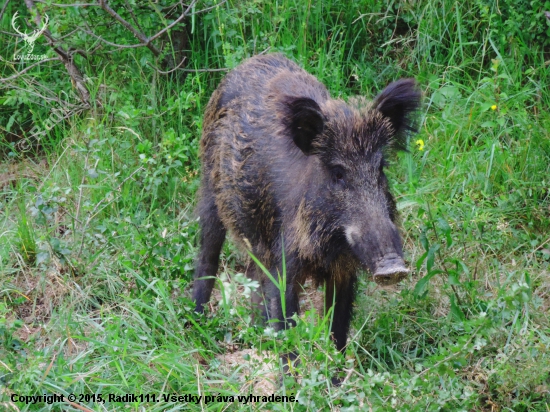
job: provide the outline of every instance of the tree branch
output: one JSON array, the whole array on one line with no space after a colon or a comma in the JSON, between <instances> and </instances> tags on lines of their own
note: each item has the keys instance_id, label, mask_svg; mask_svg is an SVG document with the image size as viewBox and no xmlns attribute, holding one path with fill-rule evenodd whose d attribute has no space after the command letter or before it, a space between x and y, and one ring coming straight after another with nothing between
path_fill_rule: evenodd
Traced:
<instances>
[{"instance_id":1,"label":"tree branch","mask_svg":"<svg viewBox=\"0 0 550 412\"><path fill-rule=\"evenodd\" d=\"M171 24L160 31L148 39L151 41L157 38L166 32L184 19L188 14L192 7L196 4L198 0L193 0L192 2L182 14L182 15Z\"/></svg>"},{"instance_id":2,"label":"tree branch","mask_svg":"<svg viewBox=\"0 0 550 412\"><path fill-rule=\"evenodd\" d=\"M82 31L94 37L104 43L110 46L117 47L118 49L135 48L139 48L144 46L144 44L138 43L140 44L128 45L124 45L111 42L105 39L91 31L83 28L78 28Z\"/></svg>"},{"instance_id":3,"label":"tree branch","mask_svg":"<svg viewBox=\"0 0 550 412\"><path fill-rule=\"evenodd\" d=\"M172 69L168 71L163 71L159 69L155 66L148 62L147 63L149 66L153 68L160 74L166 75L171 73L179 69L187 59L184 57L178 65Z\"/></svg>"},{"instance_id":4,"label":"tree branch","mask_svg":"<svg viewBox=\"0 0 550 412\"><path fill-rule=\"evenodd\" d=\"M90 94L84 83L84 77L78 68L74 63L71 55L70 55L61 47L55 45L56 40L52 36L49 30L45 29L44 34L48 41L49 46L56 52L66 68L72 81L73 85L76 89L82 101L86 106L90 106L89 99L90 101ZM33 0L25 0L25 4L30 11L34 10L36 14L35 21L38 28L41 22L41 16L36 7Z\"/></svg>"},{"instance_id":5,"label":"tree branch","mask_svg":"<svg viewBox=\"0 0 550 412\"><path fill-rule=\"evenodd\" d=\"M110 42L90 32L88 33L110 45L121 48L131 48L145 46L153 53L155 57L159 57L162 52L151 42L161 36L181 22L188 16L190 11L196 4L198 0L193 0L176 20L149 38L146 35L139 31L117 13L107 4L106 0L99 0L99 3L103 10L104 10L114 18L128 30L140 41L140 44L128 46L124 45L119 45ZM170 60L172 59L165 59L164 63L165 63L169 66L173 67L175 63ZM178 67L180 67L182 62L179 63Z\"/></svg>"},{"instance_id":6,"label":"tree branch","mask_svg":"<svg viewBox=\"0 0 550 412\"><path fill-rule=\"evenodd\" d=\"M213 9L220 6L225 3L227 2L227 0L223 0L219 3L214 5L192 13L192 15L195 15L203 13Z\"/></svg>"},{"instance_id":7,"label":"tree branch","mask_svg":"<svg viewBox=\"0 0 550 412\"><path fill-rule=\"evenodd\" d=\"M131 5L128 2L128 0L125 0L126 9L127 9L131 16L136 26L139 30L143 31L143 29L139 23L139 22L135 14L132 9Z\"/></svg>"},{"instance_id":8,"label":"tree branch","mask_svg":"<svg viewBox=\"0 0 550 412\"><path fill-rule=\"evenodd\" d=\"M104 10L114 18L128 30L141 42L141 45L146 46L156 57L160 56L161 52L155 45L151 44L151 40L146 36L142 33L137 30L117 13L107 4L106 0L99 0L99 3L102 9Z\"/></svg>"}]
</instances>

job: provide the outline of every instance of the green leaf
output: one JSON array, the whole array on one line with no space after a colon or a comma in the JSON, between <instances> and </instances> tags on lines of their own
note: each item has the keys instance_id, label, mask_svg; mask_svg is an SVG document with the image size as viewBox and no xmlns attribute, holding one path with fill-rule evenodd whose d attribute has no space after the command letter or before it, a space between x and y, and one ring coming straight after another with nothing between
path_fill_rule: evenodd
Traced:
<instances>
[{"instance_id":1,"label":"green leaf","mask_svg":"<svg viewBox=\"0 0 550 412\"><path fill-rule=\"evenodd\" d=\"M425 260L428 254L428 252L425 252L424 254L420 256L416 263L416 267L417 271L420 271L421 268L423 263Z\"/></svg>"},{"instance_id":2,"label":"green leaf","mask_svg":"<svg viewBox=\"0 0 550 412\"><path fill-rule=\"evenodd\" d=\"M442 271L440 270L434 270L419 280L415 286L414 293L415 296L421 298L425 296L425 292L430 279L436 275L442 273Z\"/></svg>"},{"instance_id":3,"label":"green leaf","mask_svg":"<svg viewBox=\"0 0 550 412\"><path fill-rule=\"evenodd\" d=\"M428 251L429 249L429 242L426 235L426 228L424 228L420 234L420 241L425 250Z\"/></svg>"},{"instance_id":4,"label":"green leaf","mask_svg":"<svg viewBox=\"0 0 550 412\"><path fill-rule=\"evenodd\" d=\"M449 247L452 245L451 228L446 220L442 218L438 218L438 225L441 230L445 236L446 238L447 243L447 247Z\"/></svg>"},{"instance_id":5,"label":"green leaf","mask_svg":"<svg viewBox=\"0 0 550 412\"><path fill-rule=\"evenodd\" d=\"M484 128L492 128L496 126L496 123L492 121L484 121L480 126Z\"/></svg>"},{"instance_id":6,"label":"green leaf","mask_svg":"<svg viewBox=\"0 0 550 412\"><path fill-rule=\"evenodd\" d=\"M466 319L464 314L461 309L456 303L456 298L454 294L450 296L450 304L451 302L450 312L453 317L454 318L459 321L463 321Z\"/></svg>"},{"instance_id":7,"label":"green leaf","mask_svg":"<svg viewBox=\"0 0 550 412\"><path fill-rule=\"evenodd\" d=\"M449 270L448 275L448 282L450 285L459 286L460 286L460 278L458 273L457 272L453 270Z\"/></svg>"},{"instance_id":8,"label":"green leaf","mask_svg":"<svg viewBox=\"0 0 550 412\"><path fill-rule=\"evenodd\" d=\"M435 257L436 252L440 249L440 245L436 243L437 244L432 245L428 251L426 260L426 264L427 272L430 273L433 266L434 265Z\"/></svg>"},{"instance_id":9,"label":"green leaf","mask_svg":"<svg viewBox=\"0 0 550 412\"><path fill-rule=\"evenodd\" d=\"M47 262L49 259L50 255L48 251L40 251L36 256L36 264L39 265L39 264Z\"/></svg>"}]
</instances>

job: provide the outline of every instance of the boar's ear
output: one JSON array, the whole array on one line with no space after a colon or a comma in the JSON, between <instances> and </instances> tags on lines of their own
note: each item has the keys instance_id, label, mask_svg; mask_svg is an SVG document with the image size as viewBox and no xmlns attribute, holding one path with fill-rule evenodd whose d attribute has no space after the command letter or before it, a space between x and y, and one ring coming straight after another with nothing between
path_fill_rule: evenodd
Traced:
<instances>
[{"instance_id":1,"label":"boar's ear","mask_svg":"<svg viewBox=\"0 0 550 412\"><path fill-rule=\"evenodd\" d=\"M303 97L285 96L282 102L283 110L283 122L286 127L287 131L291 136L295 144L307 155L311 154L313 150L312 144L315 138L323 132L324 126L324 117L318 104L312 98Z\"/></svg>"},{"instance_id":2,"label":"boar's ear","mask_svg":"<svg viewBox=\"0 0 550 412\"><path fill-rule=\"evenodd\" d=\"M407 132L416 132L415 112L419 109L421 97L421 93L414 79L402 79L388 85L376 98L374 103L374 107L389 119L395 131L395 135L393 139L393 145L399 149L405 149L405 139Z\"/></svg>"}]
</instances>

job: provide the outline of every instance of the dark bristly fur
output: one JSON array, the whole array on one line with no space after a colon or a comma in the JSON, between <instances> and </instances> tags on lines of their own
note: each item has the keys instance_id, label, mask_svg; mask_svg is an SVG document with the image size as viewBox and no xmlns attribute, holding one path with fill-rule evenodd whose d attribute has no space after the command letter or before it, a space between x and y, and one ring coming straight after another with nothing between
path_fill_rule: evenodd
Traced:
<instances>
[{"instance_id":1,"label":"dark bristly fur","mask_svg":"<svg viewBox=\"0 0 550 412\"><path fill-rule=\"evenodd\" d=\"M201 230L201 247L197 264L193 297L198 313L209 300L217 270L220 251L228 230L243 249L249 249L276 276L282 272L282 255L286 260L286 314L283 315L279 291L260 270L249 265L247 276L257 279L261 286L253 301L259 305L264 317L277 320L276 326L282 329L298 309L300 285L308 277L326 285L326 307L334 306L333 335L338 349L343 350L346 344L359 269L364 268L380 278L397 280L405 274L400 236L395 224L396 217L395 204L384 173L384 154L390 149L404 149L407 133L414 129L414 113L419 106L420 94L413 79L404 79L391 84L371 102L361 97L353 98L346 102L331 98L326 88L313 77L281 54L252 57L227 75L211 98L206 110L201 143L202 177L198 208Z\"/></svg>"}]
</instances>

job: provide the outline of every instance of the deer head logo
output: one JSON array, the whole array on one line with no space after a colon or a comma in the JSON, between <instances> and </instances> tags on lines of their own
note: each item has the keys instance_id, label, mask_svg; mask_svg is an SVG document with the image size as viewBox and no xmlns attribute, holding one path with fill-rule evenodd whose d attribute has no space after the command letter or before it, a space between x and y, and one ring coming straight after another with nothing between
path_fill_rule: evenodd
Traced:
<instances>
[{"instance_id":1,"label":"deer head logo","mask_svg":"<svg viewBox=\"0 0 550 412\"><path fill-rule=\"evenodd\" d=\"M39 29L35 29L31 34L23 33L21 32L16 24L16 20L18 16L18 11L13 15L12 22L12 26L17 33L21 36L23 40L27 45L28 49L28 53L31 54L34 48L34 44L38 37L43 34L47 27L49 19L47 15L45 15L45 20L42 25L43 27Z\"/></svg>"}]
</instances>

